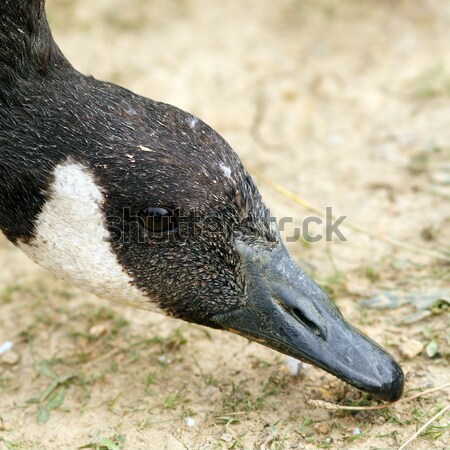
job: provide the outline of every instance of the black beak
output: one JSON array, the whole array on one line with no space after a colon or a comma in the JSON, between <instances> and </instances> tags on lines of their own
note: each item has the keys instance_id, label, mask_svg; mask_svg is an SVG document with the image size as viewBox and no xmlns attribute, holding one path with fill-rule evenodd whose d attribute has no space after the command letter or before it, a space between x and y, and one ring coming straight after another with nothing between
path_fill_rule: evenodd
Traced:
<instances>
[{"instance_id":1,"label":"black beak","mask_svg":"<svg viewBox=\"0 0 450 450\"><path fill-rule=\"evenodd\" d=\"M401 397L404 385L404 376L402 370L390 354L369 338L345 321L341 313L320 288L300 270L290 257L283 244L274 250L270 250L238 241L236 247L244 262L247 274L247 302L245 306L230 313L213 316L212 320L222 328L235 332L300 360L311 363L381 400L396 401Z\"/></svg>"}]
</instances>

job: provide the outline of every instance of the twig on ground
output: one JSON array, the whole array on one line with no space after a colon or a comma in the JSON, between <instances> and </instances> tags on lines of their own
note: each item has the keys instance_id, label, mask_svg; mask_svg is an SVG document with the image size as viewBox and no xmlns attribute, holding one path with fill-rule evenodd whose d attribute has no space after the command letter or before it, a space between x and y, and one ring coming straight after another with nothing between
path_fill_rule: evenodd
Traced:
<instances>
[{"instance_id":1,"label":"twig on ground","mask_svg":"<svg viewBox=\"0 0 450 450\"><path fill-rule=\"evenodd\" d=\"M401 403L405 403L417 398L425 396L434 392L444 390L450 387L450 382L443 385L423 391L419 393L412 396L402 398L395 402L391 403L382 404L373 406L351 406L339 405L324 401L311 399L307 401L309 405L329 410L348 410L353 411L376 410L383 409L391 406L395 406Z\"/></svg>"},{"instance_id":2,"label":"twig on ground","mask_svg":"<svg viewBox=\"0 0 450 450\"><path fill-rule=\"evenodd\" d=\"M404 443L400 446L398 450L402 450L421 434L430 424L436 420L448 410L450 409L450 405L447 405L447 406L429 420L421 427Z\"/></svg>"}]
</instances>

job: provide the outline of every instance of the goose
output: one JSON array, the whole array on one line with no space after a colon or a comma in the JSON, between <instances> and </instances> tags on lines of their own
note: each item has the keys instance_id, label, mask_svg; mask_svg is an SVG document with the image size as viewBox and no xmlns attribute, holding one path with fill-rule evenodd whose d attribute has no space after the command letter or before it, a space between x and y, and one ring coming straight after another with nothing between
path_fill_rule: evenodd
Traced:
<instances>
[{"instance_id":1,"label":"goose","mask_svg":"<svg viewBox=\"0 0 450 450\"><path fill-rule=\"evenodd\" d=\"M231 147L219 134L198 118L173 106L142 97L114 84L83 75L73 68L54 41L45 15L45 0L1 0L0 14L0 228L5 236L35 262L73 285L107 299L209 327L233 332L295 358L315 365L380 400L395 401L401 397L404 384L403 371L390 354L347 322L332 301L297 265L288 254L279 232L252 179Z\"/></svg>"}]
</instances>

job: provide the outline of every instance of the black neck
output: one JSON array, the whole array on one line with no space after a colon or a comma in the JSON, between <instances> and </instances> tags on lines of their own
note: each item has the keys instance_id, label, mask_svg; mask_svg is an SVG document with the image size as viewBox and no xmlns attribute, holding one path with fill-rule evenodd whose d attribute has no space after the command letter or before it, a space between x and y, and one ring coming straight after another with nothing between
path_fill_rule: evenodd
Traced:
<instances>
[{"instance_id":1,"label":"black neck","mask_svg":"<svg viewBox=\"0 0 450 450\"><path fill-rule=\"evenodd\" d=\"M23 80L32 80L38 77L44 77L53 71L63 68L71 67L53 40L47 21L44 8L46 0L0 0L0 93L10 85Z\"/></svg>"}]
</instances>

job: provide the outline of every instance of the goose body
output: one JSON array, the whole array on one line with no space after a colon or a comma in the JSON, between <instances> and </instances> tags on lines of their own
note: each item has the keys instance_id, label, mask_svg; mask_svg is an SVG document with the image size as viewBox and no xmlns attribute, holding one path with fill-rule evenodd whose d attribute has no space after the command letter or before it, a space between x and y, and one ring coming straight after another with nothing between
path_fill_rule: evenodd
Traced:
<instances>
[{"instance_id":1,"label":"goose body","mask_svg":"<svg viewBox=\"0 0 450 450\"><path fill-rule=\"evenodd\" d=\"M289 256L256 187L237 156L224 139L198 118L175 107L138 96L123 88L82 75L71 66L54 42L45 17L44 0L3 0L0 11L0 228L6 236L36 262L71 283L104 298L189 321L238 333L294 357L317 365L378 398L391 401L400 398L403 388L403 372L389 354L346 322L339 311L315 283L302 272Z\"/></svg>"}]
</instances>

